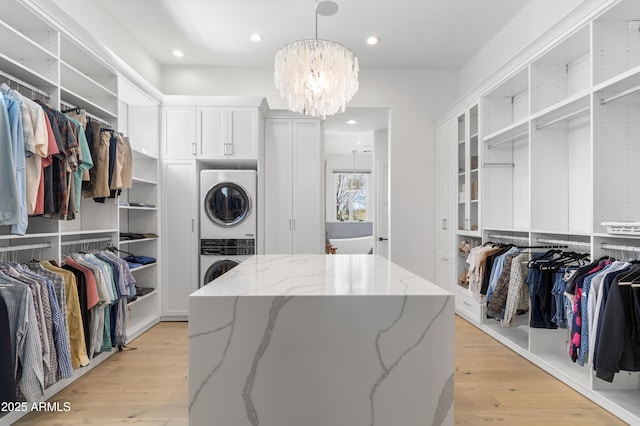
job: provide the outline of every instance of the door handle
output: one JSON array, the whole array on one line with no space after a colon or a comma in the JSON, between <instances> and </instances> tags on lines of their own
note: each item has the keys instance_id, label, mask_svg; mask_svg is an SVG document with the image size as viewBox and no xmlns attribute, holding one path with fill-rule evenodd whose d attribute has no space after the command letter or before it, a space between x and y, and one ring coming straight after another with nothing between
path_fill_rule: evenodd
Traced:
<instances>
[{"instance_id":1,"label":"door handle","mask_svg":"<svg viewBox=\"0 0 640 426\"><path fill-rule=\"evenodd\" d=\"M197 155L196 143L194 143L196 142L192 143L192 155L195 156Z\"/></svg>"},{"instance_id":2,"label":"door handle","mask_svg":"<svg viewBox=\"0 0 640 426\"><path fill-rule=\"evenodd\" d=\"M388 241L388 238L380 237L379 236L378 241Z\"/></svg>"}]
</instances>

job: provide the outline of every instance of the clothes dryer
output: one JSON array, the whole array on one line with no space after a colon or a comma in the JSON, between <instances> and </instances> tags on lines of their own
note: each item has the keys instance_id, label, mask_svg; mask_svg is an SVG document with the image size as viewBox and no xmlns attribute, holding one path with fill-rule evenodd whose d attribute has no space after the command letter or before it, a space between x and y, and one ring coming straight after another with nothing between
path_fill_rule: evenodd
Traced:
<instances>
[{"instance_id":1,"label":"clothes dryer","mask_svg":"<svg viewBox=\"0 0 640 426\"><path fill-rule=\"evenodd\" d=\"M255 254L255 239L251 238L247 239L201 239L200 274L199 287L204 286L235 267L245 260Z\"/></svg>"},{"instance_id":2,"label":"clothes dryer","mask_svg":"<svg viewBox=\"0 0 640 426\"><path fill-rule=\"evenodd\" d=\"M257 223L256 204L257 172L253 170L202 170L200 178L200 239L222 239L227 238L236 239L251 238L255 239Z\"/></svg>"}]
</instances>

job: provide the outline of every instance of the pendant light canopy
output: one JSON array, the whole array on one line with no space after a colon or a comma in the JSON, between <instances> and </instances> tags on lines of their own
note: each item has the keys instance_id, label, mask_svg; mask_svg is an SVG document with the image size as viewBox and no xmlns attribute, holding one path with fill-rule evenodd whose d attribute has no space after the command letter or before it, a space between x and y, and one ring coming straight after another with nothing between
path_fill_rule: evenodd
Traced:
<instances>
[{"instance_id":1,"label":"pendant light canopy","mask_svg":"<svg viewBox=\"0 0 640 426\"><path fill-rule=\"evenodd\" d=\"M355 156L357 151L353 149L353 175L349 182L348 187L349 185L349 191L358 191L362 189L361 182L361 180L356 178Z\"/></svg>"},{"instance_id":2,"label":"pendant light canopy","mask_svg":"<svg viewBox=\"0 0 640 426\"><path fill-rule=\"evenodd\" d=\"M289 110L306 115L324 118L339 112L344 112L346 107L358 90L358 75L359 69L357 57L346 47L336 42L325 40L319 40L317 36L317 15L329 16L337 12L338 6L334 1L323 1L316 4L316 38L296 41L288 44L281 48L275 55L274 72L274 82L276 88L285 102Z\"/></svg>"}]
</instances>

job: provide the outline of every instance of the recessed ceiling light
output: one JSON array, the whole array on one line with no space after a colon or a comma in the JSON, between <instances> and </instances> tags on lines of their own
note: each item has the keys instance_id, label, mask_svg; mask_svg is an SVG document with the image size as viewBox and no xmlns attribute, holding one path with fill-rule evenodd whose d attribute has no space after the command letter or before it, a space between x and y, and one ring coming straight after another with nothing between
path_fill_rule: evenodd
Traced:
<instances>
[{"instance_id":1,"label":"recessed ceiling light","mask_svg":"<svg viewBox=\"0 0 640 426\"><path fill-rule=\"evenodd\" d=\"M255 42L258 42L262 40L262 36L261 35L257 33L253 33L252 35L251 33L250 39Z\"/></svg>"},{"instance_id":2,"label":"recessed ceiling light","mask_svg":"<svg viewBox=\"0 0 640 426\"><path fill-rule=\"evenodd\" d=\"M185 55L184 54L181 50L177 49L174 49L172 53L175 57L181 58Z\"/></svg>"},{"instance_id":3,"label":"recessed ceiling light","mask_svg":"<svg viewBox=\"0 0 640 426\"><path fill-rule=\"evenodd\" d=\"M353 125L357 123L357 121L352 119L346 122L348 123L346 124Z\"/></svg>"},{"instance_id":4,"label":"recessed ceiling light","mask_svg":"<svg viewBox=\"0 0 640 426\"><path fill-rule=\"evenodd\" d=\"M379 43L380 40L379 39L377 36L371 36L367 38L367 44L371 45L375 45Z\"/></svg>"}]
</instances>

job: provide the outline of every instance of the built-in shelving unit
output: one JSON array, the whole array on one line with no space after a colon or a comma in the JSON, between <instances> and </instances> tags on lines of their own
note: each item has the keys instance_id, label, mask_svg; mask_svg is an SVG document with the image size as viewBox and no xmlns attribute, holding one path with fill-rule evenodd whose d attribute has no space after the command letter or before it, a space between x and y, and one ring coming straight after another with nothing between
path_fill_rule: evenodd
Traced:
<instances>
[{"instance_id":1,"label":"built-in shelving unit","mask_svg":"<svg viewBox=\"0 0 640 426\"><path fill-rule=\"evenodd\" d=\"M40 10L32 9L31 3L17 0L0 0L0 82L7 82L26 96L38 97L55 108L79 107L86 110L90 118L130 136L133 150L134 176L133 188L123 191L121 198L159 206L159 179L157 155L159 143L159 102L122 77L116 69L92 52L52 18L45 17ZM7 260L26 261L36 258L61 261L65 255L79 249L105 247L110 244L125 250L130 249L142 254L159 258L159 238L147 238L137 241L119 241L119 232L159 233L159 213L157 208L120 208L117 198L108 198L102 203L86 198L79 199L80 209L74 220L62 221L40 217L30 217L27 231L24 236L11 235L9 226L0 226L0 250ZM160 269L157 263L133 271L138 285L155 288L152 292L139 298L128 306L127 335L130 341L159 321L159 297ZM59 381L45 390L46 400L110 356L116 350L95 355L89 366L77 369L72 379ZM26 413L13 412L0 416L0 424L12 423ZM134 135L142 135L138 144ZM149 121L155 113L156 121Z\"/></svg>"},{"instance_id":2,"label":"built-in shelving unit","mask_svg":"<svg viewBox=\"0 0 640 426\"><path fill-rule=\"evenodd\" d=\"M484 92L480 97L481 116L481 161L480 194L482 219L478 234L458 231L455 237L458 244L464 239L474 245L489 241L514 243L521 246L560 244L574 251L589 253L593 260L605 255L623 259L638 258L640 251L640 234L625 235L608 233L602 222L640 222L640 199L634 192L640 179L640 17L640 3L633 0L613 1L590 19L576 26ZM588 367L572 362L567 353L569 334L566 329L553 330L530 327L528 314L518 316L509 328L485 315L486 307L467 289L458 284L456 291L456 312L484 331L630 424L640 424L640 374L636 372L618 372L612 383L599 380ZM464 160L468 139L464 136L457 141L459 171L450 177L457 179L459 186L465 183L470 171ZM458 113L447 117L447 122L466 117L467 107L461 107ZM461 253L458 258L457 277L465 270L466 257ZM463 217L463 199L458 199L458 225ZM447 277L455 274L438 271L438 276ZM438 136L447 134L443 125Z\"/></svg>"}]
</instances>

